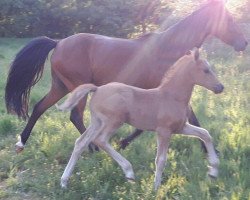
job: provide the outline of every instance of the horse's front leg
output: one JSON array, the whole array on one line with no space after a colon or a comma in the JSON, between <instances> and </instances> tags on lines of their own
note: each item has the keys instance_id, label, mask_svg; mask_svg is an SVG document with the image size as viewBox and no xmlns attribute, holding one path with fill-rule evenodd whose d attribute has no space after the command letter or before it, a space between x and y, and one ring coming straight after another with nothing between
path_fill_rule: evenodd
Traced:
<instances>
[{"instance_id":1,"label":"horse's front leg","mask_svg":"<svg viewBox=\"0 0 250 200\"><path fill-rule=\"evenodd\" d=\"M208 175L215 178L218 176L218 172L219 160L217 155L212 141L212 137L210 135L208 131L202 128L191 125L187 123L186 124L184 127L182 132L181 133L185 135L198 137L200 139L204 142L206 148L208 153L208 161L210 165L209 168Z\"/></svg>"},{"instance_id":2,"label":"horse's front leg","mask_svg":"<svg viewBox=\"0 0 250 200\"><path fill-rule=\"evenodd\" d=\"M157 190L161 184L162 176L163 171L166 163L167 157L167 152L169 144L170 139L171 137L171 133L168 131L164 129L160 129L158 130L157 131L157 153L155 161L156 168L155 175L154 185L154 189Z\"/></svg>"}]
</instances>

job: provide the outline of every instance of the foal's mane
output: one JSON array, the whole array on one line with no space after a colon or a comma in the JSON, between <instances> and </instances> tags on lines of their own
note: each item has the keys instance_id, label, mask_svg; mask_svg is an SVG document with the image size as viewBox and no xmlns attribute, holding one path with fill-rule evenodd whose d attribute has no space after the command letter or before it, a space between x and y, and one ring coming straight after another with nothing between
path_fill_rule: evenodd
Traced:
<instances>
[{"instance_id":1,"label":"foal's mane","mask_svg":"<svg viewBox=\"0 0 250 200\"><path fill-rule=\"evenodd\" d=\"M183 61L187 59L188 59L187 56L190 57L191 57L190 55L186 55L182 57L173 64L165 73L161 81L160 85L164 84L163 83L165 84L171 80L174 75L175 77L176 72L180 70L180 68L186 67L186 65L183 65Z\"/></svg>"}]
</instances>

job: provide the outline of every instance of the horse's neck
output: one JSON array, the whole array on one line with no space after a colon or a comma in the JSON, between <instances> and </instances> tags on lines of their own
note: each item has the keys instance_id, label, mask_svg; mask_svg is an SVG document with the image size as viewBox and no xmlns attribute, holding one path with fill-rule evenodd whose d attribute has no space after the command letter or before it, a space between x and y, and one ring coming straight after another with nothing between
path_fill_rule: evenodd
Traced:
<instances>
[{"instance_id":1,"label":"horse's neck","mask_svg":"<svg viewBox=\"0 0 250 200\"><path fill-rule=\"evenodd\" d=\"M189 50L193 49L195 47L200 47L206 38L209 33L208 27L207 24L208 23L206 18L199 19L198 16L189 16L189 17L181 21L167 30L159 34L161 35L159 41L159 51L161 55L166 56L173 59L174 60L176 60L182 56Z\"/></svg>"},{"instance_id":2,"label":"horse's neck","mask_svg":"<svg viewBox=\"0 0 250 200\"><path fill-rule=\"evenodd\" d=\"M181 70L170 69L170 70L174 70L170 76L167 75L163 80L159 87L159 89L161 92L171 96L173 98L177 101L182 103L186 105L188 105L189 102L191 97L194 86L193 82L192 82L185 71Z\"/></svg>"}]
</instances>

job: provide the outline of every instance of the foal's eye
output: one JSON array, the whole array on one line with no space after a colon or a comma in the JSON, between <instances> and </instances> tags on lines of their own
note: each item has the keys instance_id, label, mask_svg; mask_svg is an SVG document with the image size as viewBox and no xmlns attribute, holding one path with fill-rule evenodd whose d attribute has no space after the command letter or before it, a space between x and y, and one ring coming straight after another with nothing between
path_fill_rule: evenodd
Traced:
<instances>
[{"instance_id":1,"label":"foal's eye","mask_svg":"<svg viewBox=\"0 0 250 200\"><path fill-rule=\"evenodd\" d=\"M204 69L204 73L208 74L210 72L209 69Z\"/></svg>"}]
</instances>

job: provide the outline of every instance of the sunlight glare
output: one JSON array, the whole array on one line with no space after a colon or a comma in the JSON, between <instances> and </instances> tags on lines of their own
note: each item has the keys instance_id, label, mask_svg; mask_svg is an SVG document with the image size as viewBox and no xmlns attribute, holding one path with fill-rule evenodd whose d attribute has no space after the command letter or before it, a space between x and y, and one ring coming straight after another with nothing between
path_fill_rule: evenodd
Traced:
<instances>
[{"instance_id":1,"label":"sunlight glare","mask_svg":"<svg viewBox=\"0 0 250 200\"><path fill-rule=\"evenodd\" d=\"M247 5L248 0L228 0L226 4L226 5L229 10L234 16L234 17L239 18L241 17L243 13L239 11L242 8Z\"/></svg>"}]
</instances>

